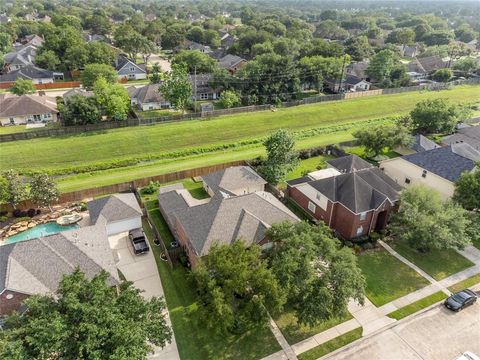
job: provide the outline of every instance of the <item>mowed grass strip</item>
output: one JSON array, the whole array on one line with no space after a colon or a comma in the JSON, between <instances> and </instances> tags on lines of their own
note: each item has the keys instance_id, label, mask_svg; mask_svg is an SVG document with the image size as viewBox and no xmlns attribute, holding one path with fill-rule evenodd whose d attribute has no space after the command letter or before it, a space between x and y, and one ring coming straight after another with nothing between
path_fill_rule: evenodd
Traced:
<instances>
[{"instance_id":1,"label":"mowed grass strip","mask_svg":"<svg viewBox=\"0 0 480 360\"><path fill-rule=\"evenodd\" d=\"M366 280L366 294L368 298L374 305L378 307L419 289L429 284L429 282L419 274L383 249L368 251L361 253L358 257L358 263Z\"/></svg>"},{"instance_id":2,"label":"mowed grass strip","mask_svg":"<svg viewBox=\"0 0 480 360\"><path fill-rule=\"evenodd\" d=\"M463 86L449 90L434 92L428 91L369 97L335 102L314 104L282 109L275 112L269 111L225 116L209 120L199 120L148 126L125 128L105 131L84 133L79 135L36 139L5 143L0 148L0 171L11 168L24 169L50 169L113 160L119 160L145 154L153 154L211 145L228 143L265 136L274 130L281 128L297 130L323 126L339 125L351 122L405 113L412 109L417 102L424 99L447 98L454 102L470 102L478 99L479 86Z\"/></svg>"},{"instance_id":3,"label":"mowed grass strip","mask_svg":"<svg viewBox=\"0 0 480 360\"><path fill-rule=\"evenodd\" d=\"M471 261L464 257L454 250L444 250L432 249L426 253L421 253L416 250L411 248L406 242L397 241L394 242L392 247L401 255L419 267L426 272L436 280L441 280L474 265Z\"/></svg>"},{"instance_id":4,"label":"mowed grass strip","mask_svg":"<svg viewBox=\"0 0 480 360\"><path fill-rule=\"evenodd\" d=\"M220 335L205 327L201 320L194 287L187 271L182 266L175 266L172 270L166 261L160 260L160 248L153 244L153 233L148 223L144 220L144 229L155 257L161 280L179 352L181 359L196 360L212 359L217 360L232 360L237 359L256 360L281 350L280 346L273 335L268 326L255 329L239 335L226 334Z\"/></svg>"},{"instance_id":5,"label":"mowed grass strip","mask_svg":"<svg viewBox=\"0 0 480 360\"><path fill-rule=\"evenodd\" d=\"M447 288L453 293L455 293L478 284L480 283L480 274L477 274L473 276L457 283Z\"/></svg>"},{"instance_id":6,"label":"mowed grass strip","mask_svg":"<svg viewBox=\"0 0 480 360\"><path fill-rule=\"evenodd\" d=\"M315 360L348 344L362 337L362 328L360 327L335 338L309 350L299 355L298 358L300 360Z\"/></svg>"},{"instance_id":7,"label":"mowed grass strip","mask_svg":"<svg viewBox=\"0 0 480 360\"><path fill-rule=\"evenodd\" d=\"M415 313L436 303L445 299L447 295L441 291L440 291L426 297L406 306L386 315L394 319L399 320L410 315Z\"/></svg>"}]
</instances>

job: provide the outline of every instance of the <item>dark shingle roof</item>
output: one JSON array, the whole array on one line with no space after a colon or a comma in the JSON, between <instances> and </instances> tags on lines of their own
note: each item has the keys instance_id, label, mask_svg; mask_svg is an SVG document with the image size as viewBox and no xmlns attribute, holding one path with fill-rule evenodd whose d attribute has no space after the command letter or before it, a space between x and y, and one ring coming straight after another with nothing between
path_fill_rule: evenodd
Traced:
<instances>
[{"instance_id":1,"label":"dark shingle roof","mask_svg":"<svg viewBox=\"0 0 480 360\"><path fill-rule=\"evenodd\" d=\"M165 102L164 96L160 93L159 88L160 84L149 84L137 89L136 90L131 97L133 97L137 99L139 103L158 103Z\"/></svg>"},{"instance_id":2,"label":"dark shingle roof","mask_svg":"<svg viewBox=\"0 0 480 360\"><path fill-rule=\"evenodd\" d=\"M328 164L338 170L339 172L346 173L354 172L360 170L373 167L373 165L366 161L355 155L349 155L327 161Z\"/></svg>"},{"instance_id":3,"label":"dark shingle roof","mask_svg":"<svg viewBox=\"0 0 480 360\"><path fill-rule=\"evenodd\" d=\"M219 67L221 68L230 70L240 63L246 60L238 56L230 54L227 54L219 60Z\"/></svg>"},{"instance_id":4,"label":"dark shingle roof","mask_svg":"<svg viewBox=\"0 0 480 360\"><path fill-rule=\"evenodd\" d=\"M204 181L213 191L222 190L232 192L238 189L265 185L267 182L248 166L237 166L231 167L203 176Z\"/></svg>"},{"instance_id":5,"label":"dark shingle roof","mask_svg":"<svg viewBox=\"0 0 480 360\"><path fill-rule=\"evenodd\" d=\"M429 139L422 135L415 135L414 137L414 141L410 148L415 151L418 152L426 151L441 147L438 145L433 141Z\"/></svg>"},{"instance_id":6,"label":"dark shingle roof","mask_svg":"<svg viewBox=\"0 0 480 360\"><path fill-rule=\"evenodd\" d=\"M474 169L476 162L480 161L480 152L476 151L473 147L465 143L459 143L448 146L404 156L401 158L450 181L455 182L464 171L470 171Z\"/></svg>"},{"instance_id":7,"label":"dark shingle roof","mask_svg":"<svg viewBox=\"0 0 480 360\"><path fill-rule=\"evenodd\" d=\"M12 71L6 74L0 75L0 82L12 82L17 80L17 78L28 79L43 79L47 78L52 80L55 74L51 71L39 68L33 65L29 65L17 70Z\"/></svg>"},{"instance_id":8,"label":"dark shingle roof","mask_svg":"<svg viewBox=\"0 0 480 360\"><path fill-rule=\"evenodd\" d=\"M465 143L480 151L480 126L470 126L468 127L463 127L457 130L455 134L447 136L442 139L442 143L446 144Z\"/></svg>"}]
</instances>

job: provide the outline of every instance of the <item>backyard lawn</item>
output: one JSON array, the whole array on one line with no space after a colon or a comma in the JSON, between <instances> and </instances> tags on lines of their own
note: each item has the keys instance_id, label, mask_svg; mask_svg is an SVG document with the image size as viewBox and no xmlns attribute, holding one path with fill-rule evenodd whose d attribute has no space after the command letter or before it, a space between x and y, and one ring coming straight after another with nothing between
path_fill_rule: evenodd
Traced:
<instances>
[{"instance_id":1,"label":"backyard lawn","mask_svg":"<svg viewBox=\"0 0 480 360\"><path fill-rule=\"evenodd\" d=\"M280 346L268 327L255 329L240 335L219 335L206 328L201 319L193 285L187 271L182 266L176 266L172 269L166 262L160 259L160 248L153 244L153 233L147 222L143 225L157 263L174 332L181 359L195 360L212 359L246 359L256 360L281 350Z\"/></svg>"},{"instance_id":2,"label":"backyard lawn","mask_svg":"<svg viewBox=\"0 0 480 360\"><path fill-rule=\"evenodd\" d=\"M412 269L388 253L387 250L379 249L377 250L372 250L361 253L358 257L358 263L365 277L367 285L366 290L366 295L373 304L378 307L419 289L429 284L429 282Z\"/></svg>"},{"instance_id":3,"label":"backyard lawn","mask_svg":"<svg viewBox=\"0 0 480 360\"><path fill-rule=\"evenodd\" d=\"M268 111L224 116L208 120L197 120L174 123L92 132L77 135L35 139L2 144L0 151L0 171L15 166L18 170L62 169L75 165L95 164L107 161L117 161L140 157L145 160L163 153L178 152L188 149L204 148L208 146L232 143L236 144L249 139L258 139L280 128L287 128L293 131L322 127L336 126L338 131L338 127L347 124L359 123L366 120L407 113L418 101L429 98L448 98L452 101L467 102L478 97L478 86L461 86L453 89L437 92L428 91L369 97L334 102L314 104L280 109L276 112ZM68 149L68 151L58 151L58 149ZM35 151L36 157L30 156ZM347 127L345 131L352 131Z\"/></svg>"},{"instance_id":4,"label":"backyard lawn","mask_svg":"<svg viewBox=\"0 0 480 360\"><path fill-rule=\"evenodd\" d=\"M396 241L391 245L397 252L426 272L436 280L440 280L463 270L474 265L473 263L455 251L453 250L441 250L433 249L426 253L421 253L413 249L405 242Z\"/></svg>"},{"instance_id":5,"label":"backyard lawn","mask_svg":"<svg viewBox=\"0 0 480 360\"><path fill-rule=\"evenodd\" d=\"M330 155L319 155L321 156L310 157L312 158L301 160L296 169L287 174L286 179L287 180L295 179L304 176L304 174L325 168L327 167L326 161L335 158Z\"/></svg>"},{"instance_id":6,"label":"backyard lawn","mask_svg":"<svg viewBox=\"0 0 480 360\"><path fill-rule=\"evenodd\" d=\"M276 318L275 319L276 324L280 329L289 344L292 345L328 329L343 322L351 319L353 317L349 312L342 317L323 322L313 327L305 325L301 325L297 323L297 319L293 311L286 311Z\"/></svg>"}]
</instances>

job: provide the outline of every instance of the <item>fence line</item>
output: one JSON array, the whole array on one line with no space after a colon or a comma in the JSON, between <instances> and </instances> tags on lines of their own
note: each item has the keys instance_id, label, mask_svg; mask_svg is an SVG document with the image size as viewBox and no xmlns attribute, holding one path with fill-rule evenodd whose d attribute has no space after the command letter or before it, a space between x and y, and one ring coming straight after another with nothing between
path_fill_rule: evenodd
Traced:
<instances>
[{"instance_id":1,"label":"fence line","mask_svg":"<svg viewBox=\"0 0 480 360\"><path fill-rule=\"evenodd\" d=\"M107 121L96 124L85 125L81 126L69 126L52 129L42 129L10 134L0 134L0 143L44 137L68 135L92 131L97 131L136 126L151 125L162 123L184 121L228 115L269 110L273 106L269 104L263 105L255 105L226 109L221 109L203 113L195 113L149 118L130 119L123 121ZM460 80L445 84L441 83L398 88L373 90L358 92L328 95L320 95L298 100L283 102L281 106L288 107L332 101L336 101L361 97L384 95L426 90L433 90L437 91L447 89L453 86L469 84L480 84L480 78L472 78L465 80Z\"/></svg>"},{"instance_id":2,"label":"fence line","mask_svg":"<svg viewBox=\"0 0 480 360\"><path fill-rule=\"evenodd\" d=\"M66 81L64 82L56 82L40 84L34 84L34 85L37 90L54 89L76 88L81 86L81 82L79 81ZM0 89L9 89L14 86L15 82L4 82L0 83Z\"/></svg>"}]
</instances>

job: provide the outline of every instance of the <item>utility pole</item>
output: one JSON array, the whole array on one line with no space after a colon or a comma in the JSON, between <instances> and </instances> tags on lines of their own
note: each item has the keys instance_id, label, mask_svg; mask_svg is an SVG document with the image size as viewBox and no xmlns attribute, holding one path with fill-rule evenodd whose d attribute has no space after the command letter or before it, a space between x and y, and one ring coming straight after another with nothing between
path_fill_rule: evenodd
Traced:
<instances>
[{"instance_id":1,"label":"utility pole","mask_svg":"<svg viewBox=\"0 0 480 360\"><path fill-rule=\"evenodd\" d=\"M194 66L194 111L196 114L197 110L197 80L196 76L197 76L196 70L196 66Z\"/></svg>"},{"instance_id":2,"label":"utility pole","mask_svg":"<svg viewBox=\"0 0 480 360\"><path fill-rule=\"evenodd\" d=\"M342 87L343 80L343 76L345 67L346 60L346 56L343 57L342 69L340 75L339 88L339 92Z\"/></svg>"}]
</instances>

